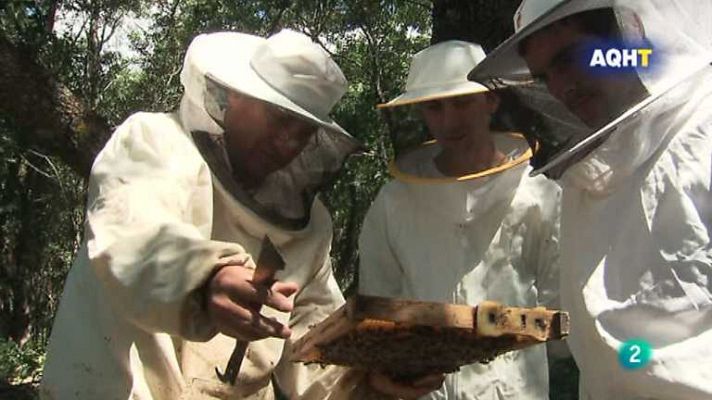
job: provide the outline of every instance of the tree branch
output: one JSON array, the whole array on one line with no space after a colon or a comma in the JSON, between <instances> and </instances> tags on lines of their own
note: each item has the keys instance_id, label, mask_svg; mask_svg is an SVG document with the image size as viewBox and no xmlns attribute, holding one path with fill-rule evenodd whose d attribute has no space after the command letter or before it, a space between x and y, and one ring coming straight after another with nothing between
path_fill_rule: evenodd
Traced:
<instances>
[{"instance_id":1,"label":"tree branch","mask_svg":"<svg viewBox=\"0 0 712 400\"><path fill-rule=\"evenodd\" d=\"M423 3L418 1L412 0L404 0L404 2L412 4L423 8L427 10L430 10L432 7L432 3Z\"/></svg>"},{"instance_id":2,"label":"tree branch","mask_svg":"<svg viewBox=\"0 0 712 400\"><path fill-rule=\"evenodd\" d=\"M49 3L47 15L45 19L45 29L47 34L52 34L54 27L56 19L56 15L58 8L58 1L56 0Z\"/></svg>"},{"instance_id":3,"label":"tree branch","mask_svg":"<svg viewBox=\"0 0 712 400\"><path fill-rule=\"evenodd\" d=\"M276 16L274 18L269 29L268 28L267 34L271 36L278 29L281 22L283 16L287 9L288 9L292 6L291 1L285 1L281 3Z\"/></svg>"},{"instance_id":4,"label":"tree branch","mask_svg":"<svg viewBox=\"0 0 712 400\"><path fill-rule=\"evenodd\" d=\"M0 113L8 117L23 134L19 141L23 147L35 149L42 153L58 156L83 178L88 176L93 160L110 135L110 129L105 119L87 109L65 86L53 79L45 69L37 63L27 50L20 48L13 44L5 37L0 35Z\"/></svg>"},{"instance_id":5,"label":"tree branch","mask_svg":"<svg viewBox=\"0 0 712 400\"><path fill-rule=\"evenodd\" d=\"M359 27L363 31L370 49L372 71L371 72L372 78L375 83L376 94L378 103L385 103L387 99L382 87L382 78L381 74L382 68L379 61L379 57L380 57L378 45L372 35L368 26L363 23L359 23ZM398 151L397 140L398 129L391 110L386 108L381 111L386 124L390 140L394 150Z\"/></svg>"}]
</instances>

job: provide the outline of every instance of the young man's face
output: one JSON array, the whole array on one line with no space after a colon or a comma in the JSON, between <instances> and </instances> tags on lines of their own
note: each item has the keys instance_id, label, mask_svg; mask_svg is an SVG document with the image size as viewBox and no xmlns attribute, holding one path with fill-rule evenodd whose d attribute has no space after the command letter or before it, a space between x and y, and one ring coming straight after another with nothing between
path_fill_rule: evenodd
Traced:
<instances>
[{"instance_id":1,"label":"young man's face","mask_svg":"<svg viewBox=\"0 0 712 400\"><path fill-rule=\"evenodd\" d=\"M419 105L420 112L423 117L431 135L444 147L456 148L465 145L477 135L488 133L491 116L497 108L499 101L495 94L476 94L453 97L425 102Z\"/></svg>"},{"instance_id":2,"label":"young man's face","mask_svg":"<svg viewBox=\"0 0 712 400\"><path fill-rule=\"evenodd\" d=\"M546 28L531 35L523 47L522 55L528 64L532 76L546 84L549 92L591 128L599 128L623 112L637 100L641 99L641 94L644 90L636 76L630 74L595 76L581 64L582 50L586 45L601 40L585 32L574 18L565 21L555 23Z\"/></svg>"},{"instance_id":3,"label":"young man's face","mask_svg":"<svg viewBox=\"0 0 712 400\"><path fill-rule=\"evenodd\" d=\"M247 186L258 185L269 174L286 166L304 149L311 137L317 130L316 126L278 107L257 99L231 92L228 96L228 107L224 116L225 134L225 141L229 157L237 176L241 177Z\"/></svg>"}]
</instances>

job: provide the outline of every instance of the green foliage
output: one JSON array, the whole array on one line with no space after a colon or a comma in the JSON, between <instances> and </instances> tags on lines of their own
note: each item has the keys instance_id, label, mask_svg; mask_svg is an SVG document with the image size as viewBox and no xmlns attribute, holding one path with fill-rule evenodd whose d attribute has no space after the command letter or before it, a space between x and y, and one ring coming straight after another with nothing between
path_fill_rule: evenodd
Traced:
<instances>
[{"instance_id":1,"label":"green foliage","mask_svg":"<svg viewBox=\"0 0 712 400\"><path fill-rule=\"evenodd\" d=\"M32 48L39 48L49 35L47 28L47 17L50 12L51 5L48 1L14 0L7 0L0 5L0 29L5 36Z\"/></svg>"},{"instance_id":2,"label":"green foliage","mask_svg":"<svg viewBox=\"0 0 712 400\"><path fill-rule=\"evenodd\" d=\"M84 183L57 160L20 146L18 135L5 120L0 122L0 230L4 233L0 242L0 338L10 338L17 342L24 342L29 336L40 344L46 340L67 270L78 247L83 215Z\"/></svg>"},{"instance_id":3,"label":"green foliage","mask_svg":"<svg viewBox=\"0 0 712 400\"><path fill-rule=\"evenodd\" d=\"M31 341L23 345L19 345L15 342L0 338L0 383L35 382L39 380L40 374L44 360L44 346L41 342L35 341Z\"/></svg>"}]
</instances>

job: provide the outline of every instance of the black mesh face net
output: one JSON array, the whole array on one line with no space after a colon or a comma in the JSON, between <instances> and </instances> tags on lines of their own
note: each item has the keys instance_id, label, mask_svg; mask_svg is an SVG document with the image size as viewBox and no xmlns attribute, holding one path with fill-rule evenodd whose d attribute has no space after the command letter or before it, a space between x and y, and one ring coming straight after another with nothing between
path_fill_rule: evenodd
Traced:
<instances>
[{"instance_id":1,"label":"black mesh face net","mask_svg":"<svg viewBox=\"0 0 712 400\"><path fill-rule=\"evenodd\" d=\"M312 203L317 193L334 179L348 156L360 149L360 144L349 136L320 127L311 137L302 151L286 166L269 174L259 187L247 190L233 177L232 168L228 159L222 134L199 132L193 134L200 151L208 162L213 173L236 199L270 222L287 229L300 229L308 223ZM224 118L228 105L227 99L229 90L208 77L205 80L204 104L205 110L218 125L224 126Z\"/></svg>"}]
</instances>

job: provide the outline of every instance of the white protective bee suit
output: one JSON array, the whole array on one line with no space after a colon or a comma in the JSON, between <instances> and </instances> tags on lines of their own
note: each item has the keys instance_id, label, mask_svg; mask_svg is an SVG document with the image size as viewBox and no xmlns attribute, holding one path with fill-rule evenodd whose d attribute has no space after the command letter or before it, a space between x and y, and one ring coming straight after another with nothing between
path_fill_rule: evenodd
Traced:
<instances>
[{"instance_id":1,"label":"white protective bee suit","mask_svg":"<svg viewBox=\"0 0 712 400\"><path fill-rule=\"evenodd\" d=\"M691 0L599 1L538 1L543 11L527 16L537 1L524 0L520 9L521 26L515 35L490 54L490 62L474 69L469 77L482 81L492 78L513 79L527 69L524 60L516 60L516 43L529 34L561 18L584 10L611 7L624 38L643 32L654 48L654 68L649 71L639 68L638 75L650 96L590 137L599 138L609 134L593 151L564 172L562 177L561 262L561 303L571 318L570 348L581 371L581 398L601 400L616 399L712 399L712 207L712 66L712 2ZM636 338L644 339L652 345L652 360L642 368L628 371L619 364L618 352L623 342ZM543 114L553 115L552 110L540 109Z\"/></svg>"},{"instance_id":2,"label":"white protective bee suit","mask_svg":"<svg viewBox=\"0 0 712 400\"><path fill-rule=\"evenodd\" d=\"M494 135L496 148L510 157L505 165L468 176L452 178L440 176L433 159L440 152L438 143L425 144L399 157L391 165L391 172L396 178L381 189L364 222L360 238L359 290L362 294L459 304L476 305L485 300L492 300L515 306L558 306L558 223L559 187L541 177L530 178L527 161L532 154L522 136L499 133ZM448 374L441 389L422 398L429 399L548 399L548 376L546 346L540 345L528 349L507 353L486 364L475 364L462 367L459 372Z\"/></svg>"},{"instance_id":3,"label":"white protective bee suit","mask_svg":"<svg viewBox=\"0 0 712 400\"><path fill-rule=\"evenodd\" d=\"M302 185L304 203L281 206L279 197L268 203L263 191L246 195L224 172L230 168L227 159L209 155L221 154L220 100L213 99L205 79L207 74L231 88L232 79L252 79L248 84L259 85L246 63L260 49L276 52L265 56L272 66L278 65L283 52L302 51L321 60L306 37L285 31L267 40L246 34L220 33L198 36L189 47L181 79L186 91L177 113L136 113L118 127L94 163L90 179L85 241L69 274L52 331L41 389L43 399L138 399L142 400L209 399L274 399L273 382L291 399L344 398L354 383L343 369L300 365L289 361L292 342L344 302L333 276L328 258L333 226L328 212L319 199L308 195L318 182ZM289 340L270 338L250 343L234 388L217 380L215 369L224 370L236 340L217 333L203 306L203 286L216 267L259 254L263 236L268 235L286 262L285 270L277 272L276 280L296 282L301 288L294 299L294 310L288 314L264 307L261 313L291 327L293 334ZM338 129L319 129L312 142L287 168L316 178L335 171L356 144ZM326 73L345 89L345 81L337 67ZM264 97L263 101L281 101L281 107L295 107L285 101ZM273 181L270 190L286 189ZM322 143L326 153L316 157ZM202 148L196 144L202 136ZM300 190L296 184L288 189Z\"/></svg>"}]
</instances>

